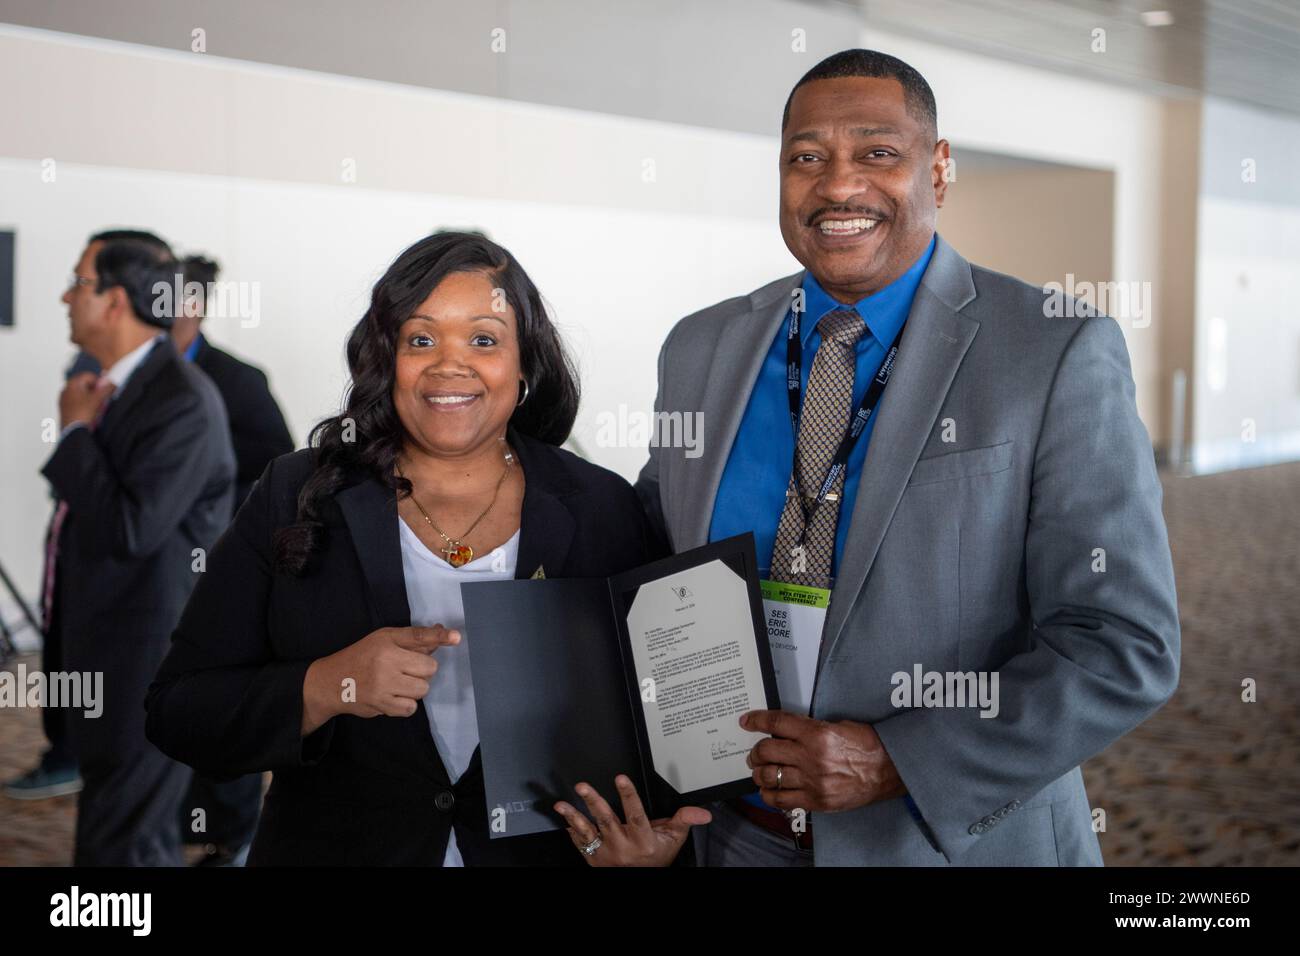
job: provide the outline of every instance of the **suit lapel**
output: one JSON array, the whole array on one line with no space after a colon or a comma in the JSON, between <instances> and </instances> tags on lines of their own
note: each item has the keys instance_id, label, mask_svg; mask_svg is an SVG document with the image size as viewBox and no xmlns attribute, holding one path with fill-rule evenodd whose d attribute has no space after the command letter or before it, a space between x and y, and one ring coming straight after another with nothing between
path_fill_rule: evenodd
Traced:
<instances>
[{"instance_id":1,"label":"suit lapel","mask_svg":"<svg viewBox=\"0 0 1300 956\"><path fill-rule=\"evenodd\" d=\"M522 508L520 539L516 563L515 579L531 579L542 569L544 577L562 577L576 528L574 518L559 497L565 489L532 446L531 440L512 430L509 434L510 445L517 453L525 478L525 493Z\"/></svg>"},{"instance_id":2,"label":"suit lapel","mask_svg":"<svg viewBox=\"0 0 1300 956\"><path fill-rule=\"evenodd\" d=\"M341 510L360 563L376 627L410 627L410 611L404 580L395 493L373 479L366 479L339 492L334 496Z\"/></svg>"},{"instance_id":3,"label":"suit lapel","mask_svg":"<svg viewBox=\"0 0 1300 956\"><path fill-rule=\"evenodd\" d=\"M896 366L877 414L830 605L819 656L819 669L838 641L847 618L867 578L915 464L923 450L958 369L980 325L958 311L976 296L968 264L940 238L907 320Z\"/></svg>"},{"instance_id":4,"label":"suit lapel","mask_svg":"<svg viewBox=\"0 0 1300 956\"><path fill-rule=\"evenodd\" d=\"M122 422L129 420L131 410L144 395L147 385L164 367L169 358L170 338L156 342L130 376L120 394L110 398L108 407L97 429L101 442L107 443ZM170 355L175 355L173 348Z\"/></svg>"},{"instance_id":5,"label":"suit lapel","mask_svg":"<svg viewBox=\"0 0 1300 956\"><path fill-rule=\"evenodd\" d=\"M515 576L516 579L529 579L537 575L538 569L542 569L542 577L558 577L562 574L575 530L575 520L555 495L542 490L534 492L531 485L526 487Z\"/></svg>"},{"instance_id":6,"label":"suit lapel","mask_svg":"<svg viewBox=\"0 0 1300 956\"><path fill-rule=\"evenodd\" d=\"M678 551L707 544L717 491L749 399L775 335L788 316L792 301L790 293L801 285L802 272L774 283L767 295L751 297L751 311L733 316L721 330L709 371L701 409L703 426L707 434L702 466L684 470L682 493L682 536L675 540Z\"/></svg>"}]
</instances>

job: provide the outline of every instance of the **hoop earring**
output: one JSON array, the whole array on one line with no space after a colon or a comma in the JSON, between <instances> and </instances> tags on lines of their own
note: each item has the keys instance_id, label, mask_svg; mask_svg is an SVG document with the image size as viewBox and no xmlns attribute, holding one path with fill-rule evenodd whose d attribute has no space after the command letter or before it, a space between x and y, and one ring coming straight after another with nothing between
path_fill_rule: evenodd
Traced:
<instances>
[{"instance_id":1,"label":"hoop earring","mask_svg":"<svg viewBox=\"0 0 1300 956\"><path fill-rule=\"evenodd\" d=\"M516 404L516 408L520 406L527 400L529 393L529 385L526 379L523 382L523 395Z\"/></svg>"}]
</instances>

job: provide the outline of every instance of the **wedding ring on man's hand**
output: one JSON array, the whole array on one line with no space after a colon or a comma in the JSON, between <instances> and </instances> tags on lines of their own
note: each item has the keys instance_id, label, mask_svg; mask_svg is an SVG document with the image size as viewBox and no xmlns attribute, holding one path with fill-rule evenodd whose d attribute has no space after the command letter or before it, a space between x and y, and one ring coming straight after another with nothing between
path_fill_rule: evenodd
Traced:
<instances>
[{"instance_id":1,"label":"wedding ring on man's hand","mask_svg":"<svg viewBox=\"0 0 1300 956\"><path fill-rule=\"evenodd\" d=\"M583 853L588 856L592 856L602 845L602 839L598 834L590 843L586 844L580 848Z\"/></svg>"},{"instance_id":2,"label":"wedding ring on man's hand","mask_svg":"<svg viewBox=\"0 0 1300 956\"><path fill-rule=\"evenodd\" d=\"M778 766L776 776L776 789L781 789L782 787L783 772L784 768L782 766Z\"/></svg>"}]
</instances>

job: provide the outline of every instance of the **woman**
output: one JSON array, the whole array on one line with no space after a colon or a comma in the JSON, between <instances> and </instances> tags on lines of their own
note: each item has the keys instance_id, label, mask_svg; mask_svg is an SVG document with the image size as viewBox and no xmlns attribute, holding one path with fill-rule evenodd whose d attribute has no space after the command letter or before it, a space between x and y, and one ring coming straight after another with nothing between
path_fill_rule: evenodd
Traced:
<instances>
[{"instance_id":1,"label":"woman","mask_svg":"<svg viewBox=\"0 0 1300 956\"><path fill-rule=\"evenodd\" d=\"M602 848L570 831L490 841L459 584L505 578L607 576L652 559L657 553L634 491L623 479L556 447L570 433L579 400L575 375L533 284L509 252L478 235L440 232L404 250L374 288L370 308L351 333L346 350L352 381L343 412L315 427L310 448L273 460L208 560L147 699L147 736L163 751L213 777L274 770L249 864L480 864L663 863L673 860L701 811L693 809L653 824L628 810L629 824L613 823Z\"/></svg>"}]
</instances>

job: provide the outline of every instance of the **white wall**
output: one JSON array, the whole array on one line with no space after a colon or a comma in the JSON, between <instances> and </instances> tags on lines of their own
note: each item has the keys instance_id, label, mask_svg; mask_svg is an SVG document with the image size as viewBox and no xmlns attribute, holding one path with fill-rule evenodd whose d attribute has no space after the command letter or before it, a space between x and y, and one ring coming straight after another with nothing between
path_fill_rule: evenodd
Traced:
<instances>
[{"instance_id":1,"label":"white wall","mask_svg":"<svg viewBox=\"0 0 1300 956\"><path fill-rule=\"evenodd\" d=\"M940 136L974 148L1114 172L1114 262L1110 277L1114 282L1152 282L1153 322L1141 329L1138 322L1122 322L1132 362L1139 412L1153 437L1162 434L1160 391L1163 387L1159 357L1159 335L1162 318L1159 264L1161 123L1165 101L1156 96L943 47L870 28L860 38L864 46L887 51L911 64L927 78L937 98ZM1051 206L1039 210L1043 229L1055 229L1061 221ZM979 248L959 249L971 261L980 261ZM954 152L957 164L956 190L961 186L960 148Z\"/></svg>"},{"instance_id":2,"label":"white wall","mask_svg":"<svg viewBox=\"0 0 1300 956\"><path fill-rule=\"evenodd\" d=\"M725 132L359 80L0 26L0 83L17 94L0 99L0 224L19 233L17 328L0 334L0 556L34 599L48 499L37 469L51 449L40 442L40 420L53 415L61 370L71 354L58 293L87 233L110 224L154 227L185 251L208 251L226 266L226 277L260 283L263 319L255 330L214 322L211 337L266 368L296 436L338 405L343 335L361 313L369 285L404 244L442 226L479 226L515 252L548 298L581 363L586 396L577 436L592 457L631 477L643 460L640 449L597 447L593 423L601 412L650 407L656 353L666 331L682 314L796 270L776 227L776 103L771 137ZM1156 277L1160 99L883 34L867 33L862 41L901 56L927 74L939 100L941 133L960 143L996 152L1111 170L1115 172L1114 278L1148 280ZM1155 431L1155 323L1146 330L1127 329L1142 413ZM357 183L340 181L346 159L355 160ZM46 159L54 160L55 182L41 181ZM979 248L961 250L978 263ZM661 68L673 69L670 48Z\"/></svg>"},{"instance_id":3,"label":"white wall","mask_svg":"<svg viewBox=\"0 0 1300 956\"><path fill-rule=\"evenodd\" d=\"M1300 164L1300 120L1209 99L1204 103L1196 273L1196 366L1193 467L1200 472L1300 459L1300 240L1300 185L1294 176ZM1244 161L1253 162L1253 175L1244 175Z\"/></svg>"},{"instance_id":4,"label":"white wall","mask_svg":"<svg viewBox=\"0 0 1300 956\"><path fill-rule=\"evenodd\" d=\"M210 338L265 368L300 445L313 422L337 409L345 381L342 353L344 335L364 311L371 285L402 247L440 227L478 227L515 252L545 296L579 363L586 393L575 437L592 458L632 478L645 459L643 448L598 446L596 420L602 412L651 409L658 349L670 326L684 314L798 269L775 228L776 166L771 143L760 137L567 111L207 59L196 65L178 55L20 31L0 32L0 82L31 95L1 100L0 227L18 231L16 328L0 330L0 554L30 601L36 599L42 537L49 513L46 485L37 472L52 448L42 442L41 423L55 416L62 370L73 355L60 294L88 234L105 226L136 225L154 229L185 251L209 252L224 265L223 278L259 283L262 319L254 329L234 319L205 322ZM168 117L200 89L213 96L232 90L238 102L206 128L180 123L190 146L178 151L166 136ZM113 83L148 83L151 91L144 111L109 124L100 91ZM360 183L338 182L338 156L355 155ZM54 159L54 182L42 181L46 158ZM644 180L645 158L655 160L655 180ZM258 175L225 176L229 167Z\"/></svg>"}]
</instances>

